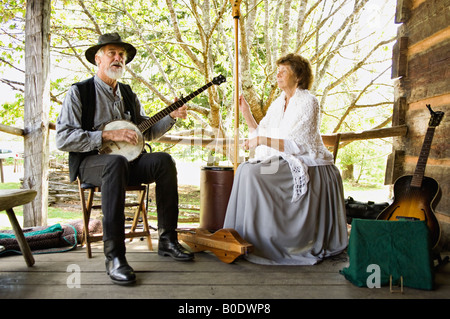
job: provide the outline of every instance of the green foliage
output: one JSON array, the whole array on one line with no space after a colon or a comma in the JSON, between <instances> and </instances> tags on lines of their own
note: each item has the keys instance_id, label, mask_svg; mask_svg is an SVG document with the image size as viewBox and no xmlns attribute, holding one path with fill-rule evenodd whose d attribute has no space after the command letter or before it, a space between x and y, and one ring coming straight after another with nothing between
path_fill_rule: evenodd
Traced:
<instances>
[{"instance_id":1,"label":"green foliage","mask_svg":"<svg viewBox=\"0 0 450 319\"><path fill-rule=\"evenodd\" d=\"M60 0L52 1L51 22L51 74L50 87L52 99L50 120L55 121L65 93L70 85L93 75L96 69L85 60L84 51L97 42L98 34L118 31L125 41L132 43L137 47L138 53L123 81L132 85L147 113L151 115L172 102L178 96L187 95L203 85L216 75L223 74L227 79L227 83L201 94L190 102L192 115L185 121L179 121L172 132L190 130L201 127L213 134L219 129L228 137L233 137L234 115L234 45L235 33L230 2L226 0L202 1L145 0L125 1ZM366 0L318 1L292 0L289 8L285 8L285 1L256 1L242 2L240 25L240 90L251 102L253 111L260 110L264 113L276 87L274 75L276 59L285 52L298 52L311 60L316 78L312 91L319 99L322 111L322 133L366 130L388 124L392 111L393 91L389 76L392 40L397 32L392 28L395 5L392 1ZM16 68L23 70L25 0L2 1L3 13L0 19L3 34L0 38L0 71L7 71ZM352 150L352 143L339 151L339 161L374 168L365 170L381 176L383 169L359 146ZM209 152L202 149L154 143L153 151L166 150L176 155L193 159L204 158ZM0 113L6 124L23 114L23 93L19 93L14 102L6 102L0 109ZM9 86L23 91L23 86L8 81ZM247 130L240 118L242 136L246 136ZM364 172L360 178L372 178ZM384 150L389 148L389 143L384 143ZM377 147L369 143L366 148ZM243 44L248 49L248 53L243 50Z\"/></svg>"},{"instance_id":2,"label":"green foliage","mask_svg":"<svg viewBox=\"0 0 450 319\"><path fill-rule=\"evenodd\" d=\"M14 126L18 121L18 119L22 119L23 117L23 96L19 94L16 94L17 101L10 103L5 103L1 105L0 106L0 116L2 119L2 124L7 125L12 125Z\"/></svg>"},{"instance_id":3,"label":"green foliage","mask_svg":"<svg viewBox=\"0 0 450 319\"><path fill-rule=\"evenodd\" d=\"M390 142L386 140L364 140L360 141L355 141L340 149L338 153L337 162L338 167L343 171L351 168L353 171L352 177L348 177L348 180L357 183L363 182L364 183L373 185L378 183L382 184L384 181L384 177L386 161L386 157L391 151L392 146ZM344 176L346 176L344 171Z\"/></svg>"}]
</instances>

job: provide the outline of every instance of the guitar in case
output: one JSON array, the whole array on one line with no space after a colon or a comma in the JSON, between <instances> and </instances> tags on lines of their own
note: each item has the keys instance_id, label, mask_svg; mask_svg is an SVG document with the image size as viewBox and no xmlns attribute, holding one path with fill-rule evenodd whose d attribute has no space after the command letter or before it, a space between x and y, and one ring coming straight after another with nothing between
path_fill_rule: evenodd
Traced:
<instances>
[{"instance_id":1,"label":"guitar in case","mask_svg":"<svg viewBox=\"0 0 450 319\"><path fill-rule=\"evenodd\" d=\"M431 116L416 168L413 175L406 175L397 179L394 184L394 200L391 205L381 212L377 219L380 220L389 220L393 221L404 220L416 220L425 221L429 230L431 246L434 248L438 243L440 238L440 228L433 209L438 204L440 195L440 188L438 182L432 178L424 176L427 161L435 129L440 123L444 115L444 112L434 112L428 104L426 105L430 112Z\"/></svg>"}]
</instances>

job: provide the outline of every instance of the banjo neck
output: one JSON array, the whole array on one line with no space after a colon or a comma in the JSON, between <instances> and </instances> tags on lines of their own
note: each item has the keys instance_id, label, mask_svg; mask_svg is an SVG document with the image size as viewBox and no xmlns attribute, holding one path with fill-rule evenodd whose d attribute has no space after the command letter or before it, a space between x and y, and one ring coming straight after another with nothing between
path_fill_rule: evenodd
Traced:
<instances>
[{"instance_id":1,"label":"banjo neck","mask_svg":"<svg viewBox=\"0 0 450 319\"><path fill-rule=\"evenodd\" d=\"M149 129L159 121L172 112L176 110L182 106L188 101L192 99L210 87L215 83L210 82L197 90L175 102L164 109L160 111L148 119L142 122L138 125L138 129L143 133Z\"/></svg>"},{"instance_id":2,"label":"banjo neck","mask_svg":"<svg viewBox=\"0 0 450 319\"><path fill-rule=\"evenodd\" d=\"M193 92L186 97L182 98L154 115L153 116L137 125L129 121L121 120L113 121L107 124L104 128L105 131L109 130L113 130L126 128L134 130L138 136L138 143L135 145L121 141L117 142L113 141L108 141L104 142L99 150L99 154L110 154L121 155L125 157L130 161L134 160L142 153L144 146L144 142L143 133L149 129L159 121L169 114L182 106L187 102L214 84L218 85L226 81L225 77L223 75L219 75L210 82L199 89Z\"/></svg>"}]
</instances>

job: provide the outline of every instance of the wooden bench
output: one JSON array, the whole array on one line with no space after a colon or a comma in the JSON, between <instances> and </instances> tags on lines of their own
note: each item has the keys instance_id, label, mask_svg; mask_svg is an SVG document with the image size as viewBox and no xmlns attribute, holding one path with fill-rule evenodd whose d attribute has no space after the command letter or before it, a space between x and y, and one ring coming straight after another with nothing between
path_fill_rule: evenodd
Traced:
<instances>
[{"instance_id":1,"label":"wooden bench","mask_svg":"<svg viewBox=\"0 0 450 319\"><path fill-rule=\"evenodd\" d=\"M36 197L37 192L33 190L19 189L13 189L11 190L0 190L0 211L5 210L12 226L15 235L19 245L21 251L28 267L31 267L35 262L34 258L32 254L29 246L24 236L22 229L19 224L12 207L23 205L32 201Z\"/></svg>"}]
</instances>

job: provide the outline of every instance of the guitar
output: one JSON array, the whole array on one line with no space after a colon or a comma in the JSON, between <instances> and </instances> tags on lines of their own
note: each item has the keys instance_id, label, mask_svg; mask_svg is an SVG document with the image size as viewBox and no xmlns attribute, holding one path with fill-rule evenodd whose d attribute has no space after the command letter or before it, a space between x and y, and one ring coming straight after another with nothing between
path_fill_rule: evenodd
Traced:
<instances>
[{"instance_id":1,"label":"guitar","mask_svg":"<svg viewBox=\"0 0 450 319\"><path fill-rule=\"evenodd\" d=\"M416 168L413 175L406 175L397 179L394 184L394 202L379 214L377 220L416 220L425 221L429 230L431 244L434 248L438 243L440 236L440 229L439 224L434 214L433 208L438 204L438 195L440 192L439 184L433 178L424 176L424 173L435 129L439 124L444 114L443 112L435 112L431 109L430 105L426 105L430 112L431 116Z\"/></svg>"},{"instance_id":2,"label":"guitar","mask_svg":"<svg viewBox=\"0 0 450 319\"><path fill-rule=\"evenodd\" d=\"M188 101L192 99L213 85L219 85L227 81L223 75L219 75L210 82L187 96L177 101L154 115L148 119L142 122L138 125L126 120L117 120L109 122L103 129L104 131L122 129L132 129L138 134L138 141L136 145L125 142L108 141L103 143L99 151L99 154L108 154L121 155L127 158L128 162L137 158L142 152L144 148L144 139L143 134L159 121L172 112L184 105Z\"/></svg>"}]
</instances>

